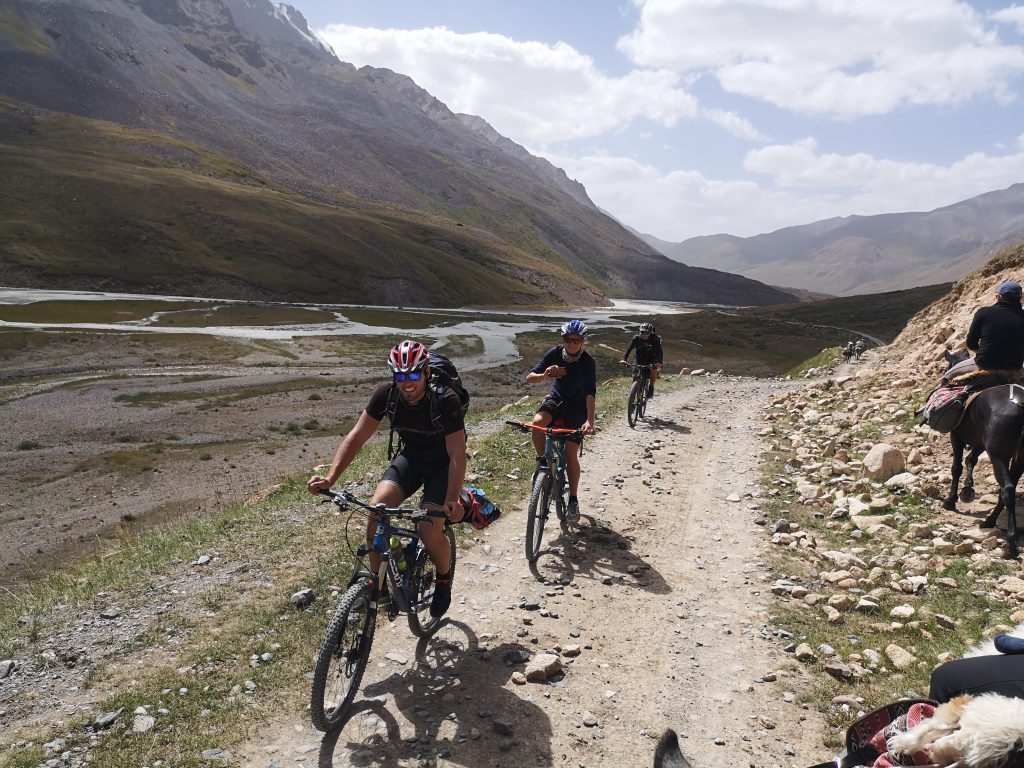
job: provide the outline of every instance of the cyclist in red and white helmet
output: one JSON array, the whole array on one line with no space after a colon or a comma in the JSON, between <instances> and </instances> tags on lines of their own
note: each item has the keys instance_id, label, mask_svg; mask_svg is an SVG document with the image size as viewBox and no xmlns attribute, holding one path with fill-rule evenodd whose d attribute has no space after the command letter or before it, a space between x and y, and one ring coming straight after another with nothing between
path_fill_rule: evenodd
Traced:
<instances>
[{"instance_id":1,"label":"cyclist in red and white helmet","mask_svg":"<svg viewBox=\"0 0 1024 768\"><path fill-rule=\"evenodd\" d=\"M333 486L386 416L401 439L402 448L393 458L378 484L371 501L395 508L423 487L421 505L441 508L450 521L461 521L464 514L459 498L466 472L466 437L462 406L459 396L451 389L428 391L430 372L428 349L418 341L406 340L392 347L387 363L393 379L377 387L352 430L342 439L327 476L315 475L307 482L308 491L315 494ZM444 520L431 518L419 526L419 533L437 569L436 586L430 609L432 617L440 617L447 612L451 599L450 545L444 534ZM376 530L376 520L368 520L367 542L370 546ZM370 565L375 572L379 565L379 556L371 552Z\"/></svg>"},{"instance_id":2,"label":"cyclist in red and white helmet","mask_svg":"<svg viewBox=\"0 0 1024 768\"><path fill-rule=\"evenodd\" d=\"M579 428L584 435L593 434L596 408L596 361L583 348L588 330L581 320L570 320L561 326L562 345L551 347L526 376L526 382L531 384L555 380L552 388L541 404L533 420L534 425L546 427L558 418L567 429ZM581 474L579 451L582 440L566 440L564 453L570 489L570 496L566 513L569 522L577 522L580 516L577 494ZM532 435L539 468L544 465L545 437L543 433L535 430Z\"/></svg>"}]
</instances>

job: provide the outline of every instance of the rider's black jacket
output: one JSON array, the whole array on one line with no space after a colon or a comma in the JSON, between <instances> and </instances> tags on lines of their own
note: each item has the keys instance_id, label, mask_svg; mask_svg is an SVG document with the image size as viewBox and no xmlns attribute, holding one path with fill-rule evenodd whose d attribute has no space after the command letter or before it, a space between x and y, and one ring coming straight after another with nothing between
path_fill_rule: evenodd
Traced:
<instances>
[{"instance_id":1,"label":"rider's black jacket","mask_svg":"<svg viewBox=\"0 0 1024 768\"><path fill-rule=\"evenodd\" d=\"M1024 366L1024 310L1017 300L999 300L996 304L980 308L975 312L966 340L967 349L976 350L976 361L979 368L987 370L1014 370Z\"/></svg>"},{"instance_id":2,"label":"rider's black jacket","mask_svg":"<svg viewBox=\"0 0 1024 768\"><path fill-rule=\"evenodd\" d=\"M645 342L640 335L634 336L623 354L622 359L627 361L629 355L632 350L636 349L636 360L638 364L663 364L663 351L660 337L656 334L652 333Z\"/></svg>"}]
</instances>

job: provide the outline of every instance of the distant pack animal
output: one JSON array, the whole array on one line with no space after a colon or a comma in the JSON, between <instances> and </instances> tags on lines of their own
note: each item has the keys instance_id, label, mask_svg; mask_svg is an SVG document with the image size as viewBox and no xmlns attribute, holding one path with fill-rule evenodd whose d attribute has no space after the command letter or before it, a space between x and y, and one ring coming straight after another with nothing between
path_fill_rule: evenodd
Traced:
<instances>
[{"instance_id":1,"label":"distant pack animal","mask_svg":"<svg viewBox=\"0 0 1024 768\"><path fill-rule=\"evenodd\" d=\"M983 451L988 453L999 490L999 501L994 509L981 524L981 528L993 528L1002 510L1007 510L1007 545L1005 553L1007 558L1015 559L1019 557L1017 524L1015 510L1016 487L1024 468L1024 388L1016 384L1003 384L985 389L971 401L959 425L950 432L953 455L951 488L942 505L946 510L955 510L960 480L965 467L964 450L969 448L966 464L966 477L958 498L969 503L975 496L973 474L978 458ZM967 353L953 354L946 352L945 356L950 368L965 358Z\"/></svg>"}]
</instances>

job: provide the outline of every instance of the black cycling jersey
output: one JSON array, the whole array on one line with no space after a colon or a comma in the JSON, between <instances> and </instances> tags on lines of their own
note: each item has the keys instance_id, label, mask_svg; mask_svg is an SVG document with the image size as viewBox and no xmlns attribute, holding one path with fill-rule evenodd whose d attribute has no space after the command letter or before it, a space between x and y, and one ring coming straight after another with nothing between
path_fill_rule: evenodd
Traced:
<instances>
[{"instance_id":1,"label":"black cycling jersey","mask_svg":"<svg viewBox=\"0 0 1024 768\"><path fill-rule=\"evenodd\" d=\"M660 336L652 332L646 341L639 335L634 336L623 354L622 359L627 360L631 351L636 350L636 360L638 364L663 364L663 351Z\"/></svg>"},{"instance_id":2,"label":"black cycling jersey","mask_svg":"<svg viewBox=\"0 0 1024 768\"><path fill-rule=\"evenodd\" d=\"M411 406L397 393L393 426L404 442L405 451L421 455L433 455L439 458L448 458L445 436L465 429L460 399L453 389L446 389L439 393L428 391L425 397L415 406ZM386 382L375 390L365 410L371 418L380 421L386 417L388 399L394 385ZM439 411L439 418L435 420L436 413L432 413L431 398L436 398L436 406Z\"/></svg>"}]
</instances>

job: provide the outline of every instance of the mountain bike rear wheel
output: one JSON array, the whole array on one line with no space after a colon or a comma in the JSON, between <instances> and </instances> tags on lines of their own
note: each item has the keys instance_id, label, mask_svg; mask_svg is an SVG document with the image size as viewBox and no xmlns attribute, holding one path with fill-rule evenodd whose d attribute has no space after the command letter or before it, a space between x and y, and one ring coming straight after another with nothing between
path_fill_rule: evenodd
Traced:
<instances>
[{"instance_id":1,"label":"mountain bike rear wheel","mask_svg":"<svg viewBox=\"0 0 1024 768\"><path fill-rule=\"evenodd\" d=\"M377 608L373 601L374 585L365 579L361 579L349 587L336 608L316 660L311 691L311 721L318 730L328 732L344 721L348 714L366 668L375 631Z\"/></svg>"},{"instance_id":2,"label":"mountain bike rear wheel","mask_svg":"<svg viewBox=\"0 0 1024 768\"><path fill-rule=\"evenodd\" d=\"M426 550L420 548L409 583L410 605L408 620L410 629L416 637L427 637L439 627L444 617L437 618L430 616L430 606L436 582L437 569ZM454 579L456 560L456 542L452 527L445 525L445 532L451 551L449 574Z\"/></svg>"},{"instance_id":3,"label":"mountain bike rear wheel","mask_svg":"<svg viewBox=\"0 0 1024 768\"><path fill-rule=\"evenodd\" d=\"M532 563L536 561L539 555L543 534L543 528L549 512L551 497L551 485L550 470L538 471L535 477L528 508L527 524L525 540L525 552L527 560Z\"/></svg>"},{"instance_id":4,"label":"mountain bike rear wheel","mask_svg":"<svg viewBox=\"0 0 1024 768\"><path fill-rule=\"evenodd\" d=\"M633 383L630 389L628 400L627 415L628 422L630 427L634 429L638 416L638 410L641 397L641 390L645 385L642 379L638 377Z\"/></svg>"}]
</instances>

